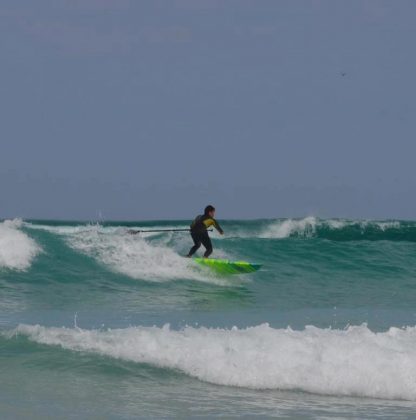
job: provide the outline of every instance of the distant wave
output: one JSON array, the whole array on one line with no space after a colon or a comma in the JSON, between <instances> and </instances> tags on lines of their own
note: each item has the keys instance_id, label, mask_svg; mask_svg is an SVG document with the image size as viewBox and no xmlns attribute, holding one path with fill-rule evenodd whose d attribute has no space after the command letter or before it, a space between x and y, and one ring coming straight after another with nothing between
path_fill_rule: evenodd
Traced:
<instances>
[{"instance_id":1,"label":"distant wave","mask_svg":"<svg viewBox=\"0 0 416 420\"><path fill-rule=\"evenodd\" d=\"M0 268L5 268L15 270L27 270L30 266L33 260L40 251L41 249L35 241L23 232L20 229L23 223L21 219L16 219L12 220L6 220L0 223Z\"/></svg>"},{"instance_id":2,"label":"distant wave","mask_svg":"<svg viewBox=\"0 0 416 420\"><path fill-rule=\"evenodd\" d=\"M77 328L49 328L37 325L20 325L14 330L8 333L9 337L22 335L35 342L75 351L88 352L123 360L149 364L163 368L177 369L201 380L217 384L262 389L300 390L320 394L416 400L416 326L403 329L391 328L387 332L374 333L365 325L349 327L344 330L322 329L310 326L301 331L289 329L273 329L267 323L256 327L224 329L199 328L187 327L179 331L171 330L168 325L162 328L152 327L132 327L124 329L100 330L84 330Z\"/></svg>"},{"instance_id":3,"label":"distant wave","mask_svg":"<svg viewBox=\"0 0 416 420\"><path fill-rule=\"evenodd\" d=\"M303 218L289 218L247 221L224 221L225 236L220 236L215 231L210 234L216 241L237 238L283 239L290 238L309 239L318 238L339 241L366 240L371 241L381 240L394 241L405 241L416 242L416 221L382 220L323 219L311 216ZM115 235L125 235L127 228L139 229L144 227L132 225L132 222L126 223L109 222L103 225L93 224L60 224L56 222L48 224L31 223L27 222L23 225L31 229L43 230L69 237L85 236L97 232ZM146 230L152 230L178 228L184 228L188 226L187 222L158 221L152 224L148 222L144 225ZM140 239L150 239L156 237L172 238L170 233L160 234L154 231L140 234ZM174 236L175 242L190 246L190 240L188 235L181 233ZM227 258L226 254L220 257Z\"/></svg>"},{"instance_id":4,"label":"distant wave","mask_svg":"<svg viewBox=\"0 0 416 420\"><path fill-rule=\"evenodd\" d=\"M356 240L368 240L372 241L377 240L404 241L416 242L416 222L410 222L389 220L385 221L363 220L331 219L320 219L313 217L307 217L302 219L281 219L268 223L260 232L258 236L262 238L274 238L278 239L289 238L318 238L341 241Z\"/></svg>"}]
</instances>

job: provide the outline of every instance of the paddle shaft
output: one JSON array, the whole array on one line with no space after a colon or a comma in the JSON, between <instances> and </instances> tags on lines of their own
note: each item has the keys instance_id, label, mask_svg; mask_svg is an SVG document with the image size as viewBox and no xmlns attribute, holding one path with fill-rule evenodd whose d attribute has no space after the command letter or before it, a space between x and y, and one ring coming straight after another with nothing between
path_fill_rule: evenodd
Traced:
<instances>
[{"instance_id":1,"label":"paddle shaft","mask_svg":"<svg viewBox=\"0 0 416 420\"><path fill-rule=\"evenodd\" d=\"M156 232L156 233L163 232L188 232L190 231L189 227L188 229L168 229L150 230L131 230L133 229L128 230L128 233L133 234L143 233L147 233ZM208 229L208 231L213 231L213 229Z\"/></svg>"}]
</instances>

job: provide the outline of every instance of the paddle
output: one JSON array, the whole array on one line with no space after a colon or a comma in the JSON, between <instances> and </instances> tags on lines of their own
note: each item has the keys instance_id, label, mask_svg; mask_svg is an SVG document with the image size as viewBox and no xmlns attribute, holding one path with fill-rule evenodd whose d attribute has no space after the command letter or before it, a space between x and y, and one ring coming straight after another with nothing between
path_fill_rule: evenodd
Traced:
<instances>
[{"instance_id":1,"label":"paddle","mask_svg":"<svg viewBox=\"0 0 416 420\"><path fill-rule=\"evenodd\" d=\"M164 232L188 232L191 230L188 228L186 229L168 229L150 230L135 230L131 229L126 232L130 234L148 233L157 232L155 233ZM213 229L206 229L209 231L213 231Z\"/></svg>"}]
</instances>

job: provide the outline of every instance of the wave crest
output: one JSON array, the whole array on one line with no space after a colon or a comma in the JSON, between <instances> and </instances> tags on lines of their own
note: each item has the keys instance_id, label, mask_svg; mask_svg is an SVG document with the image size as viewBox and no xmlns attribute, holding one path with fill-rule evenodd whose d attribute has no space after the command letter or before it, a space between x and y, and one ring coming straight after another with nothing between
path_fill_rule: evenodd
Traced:
<instances>
[{"instance_id":1,"label":"wave crest","mask_svg":"<svg viewBox=\"0 0 416 420\"><path fill-rule=\"evenodd\" d=\"M373 241L378 240L407 241L416 242L416 222L394 221L357 220L337 219L321 219L310 216L302 219L282 219L269 223L260 233L258 237L272 239L297 238L317 238L342 241L355 240L368 240Z\"/></svg>"},{"instance_id":2,"label":"wave crest","mask_svg":"<svg viewBox=\"0 0 416 420\"><path fill-rule=\"evenodd\" d=\"M152 327L134 327L110 330L89 330L62 328L48 328L40 326L20 325L10 335L20 334L36 342L75 351L84 351L119 359L179 370L198 379L216 384L263 389L301 390L321 394L416 400L416 327L409 327L404 329L392 328L385 332L374 333L365 325L349 327L344 330L321 329L309 325L302 332L289 329L273 329L268 324L242 329L219 329L187 327L179 331L174 331L167 325L162 328Z\"/></svg>"},{"instance_id":3,"label":"wave crest","mask_svg":"<svg viewBox=\"0 0 416 420\"><path fill-rule=\"evenodd\" d=\"M28 223L27 226L32 229L42 230L62 236L71 248L96 260L108 267L115 272L121 273L132 278L148 281L159 282L182 279L214 283L219 285L228 284L221 279L216 277L212 273L188 259L181 256L185 254L184 249L188 250L191 244L190 237L176 236L173 244L171 232L160 234L154 226L155 232L148 231L139 235L128 235L126 228L122 226L83 225L71 226L59 226L37 225Z\"/></svg>"},{"instance_id":4,"label":"wave crest","mask_svg":"<svg viewBox=\"0 0 416 420\"><path fill-rule=\"evenodd\" d=\"M0 268L5 268L15 270L27 270L30 266L33 260L40 251L41 249L35 241L23 232L20 229L23 223L21 219L16 219L12 220L6 220L0 223Z\"/></svg>"}]
</instances>

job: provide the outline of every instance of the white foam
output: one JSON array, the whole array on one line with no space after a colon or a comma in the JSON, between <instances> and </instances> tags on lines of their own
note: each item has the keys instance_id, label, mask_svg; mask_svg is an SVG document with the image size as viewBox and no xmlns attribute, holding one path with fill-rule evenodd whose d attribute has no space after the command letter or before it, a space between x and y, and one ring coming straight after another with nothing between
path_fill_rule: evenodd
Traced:
<instances>
[{"instance_id":1,"label":"white foam","mask_svg":"<svg viewBox=\"0 0 416 420\"><path fill-rule=\"evenodd\" d=\"M375 222L378 227L383 231L390 229L398 229L402 226L401 225L399 221L381 221L379 222Z\"/></svg>"},{"instance_id":2,"label":"white foam","mask_svg":"<svg viewBox=\"0 0 416 420\"><path fill-rule=\"evenodd\" d=\"M315 234L318 221L315 217L310 216L303 219L291 219L281 220L274 222L261 232L259 236L261 238L273 238L280 239L287 238L295 234L300 236L309 237L313 236Z\"/></svg>"},{"instance_id":3,"label":"white foam","mask_svg":"<svg viewBox=\"0 0 416 420\"><path fill-rule=\"evenodd\" d=\"M399 221L383 221L361 220L329 219L322 220L311 216L301 219L294 219L278 220L272 223L259 234L259 238L272 238L281 239L293 236L308 238L315 236L319 227L326 227L333 230L339 230L350 227L359 226L363 233L368 228L372 226L384 231L393 228L399 229L401 225Z\"/></svg>"},{"instance_id":4,"label":"white foam","mask_svg":"<svg viewBox=\"0 0 416 420\"><path fill-rule=\"evenodd\" d=\"M31 229L37 230L41 230L49 232L60 235L68 235L75 234L92 231L96 232L98 231L103 233L105 232L109 233L111 232L120 230L119 227L104 227L98 224L94 224L72 225L49 225L35 224L28 222L24 222L24 226Z\"/></svg>"},{"instance_id":5,"label":"white foam","mask_svg":"<svg viewBox=\"0 0 416 420\"><path fill-rule=\"evenodd\" d=\"M367 220L351 220L347 221L344 221L344 225L340 227L342 227L359 226L360 228L363 232L367 229L373 227L375 227L383 231L385 231L392 228L397 229L401 227L401 225L400 221L387 221ZM330 223L329 226L333 227Z\"/></svg>"},{"instance_id":6,"label":"white foam","mask_svg":"<svg viewBox=\"0 0 416 420\"><path fill-rule=\"evenodd\" d=\"M335 219L329 219L324 222L332 229L337 230L342 229L347 226L348 226L349 222L345 220Z\"/></svg>"},{"instance_id":7,"label":"white foam","mask_svg":"<svg viewBox=\"0 0 416 420\"><path fill-rule=\"evenodd\" d=\"M117 271L134 278L147 280L162 281L180 278L185 279L195 277L196 272L189 267L190 261L178 255L171 249L162 245L153 245L148 243L143 237L136 235L127 235L124 233L116 234L116 233L104 235L97 231L89 231L87 232L79 232L75 235L70 236L68 240L69 244L76 249L93 257Z\"/></svg>"},{"instance_id":8,"label":"white foam","mask_svg":"<svg viewBox=\"0 0 416 420\"><path fill-rule=\"evenodd\" d=\"M230 284L226 280L215 276L213 272L180 255L187 252L192 244L189 234L165 232L164 233L156 232L160 229L167 229L184 228L184 225L159 226L129 227L133 230L155 230L155 232L147 232L134 235L127 234L127 227L115 226L103 226L98 224L90 225L66 226L58 226L38 225L28 223L24 224L30 228L44 230L64 237L69 246L101 262L115 271L137 279L153 281L166 281L180 279L189 279L225 285ZM220 250L216 250L216 257L221 258L228 258L228 256ZM172 235L176 235L173 242Z\"/></svg>"},{"instance_id":9,"label":"white foam","mask_svg":"<svg viewBox=\"0 0 416 420\"><path fill-rule=\"evenodd\" d=\"M33 239L20 230L23 222L19 219L12 220L6 220L0 224L0 267L17 270L27 270L30 266L33 260L40 251L41 249Z\"/></svg>"},{"instance_id":10,"label":"white foam","mask_svg":"<svg viewBox=\"0 0 416 420\"><path fill-rule=\"evenodd\" d=\"M348 328L344 330L320 329L309 325L302 332L289 329L274 329L264 324L259 326L243 329L216 329L187 327L179 331L171 330L168 325L162 328L152 327L134 327L110 330L90 330L59 328L48 328L40 326L20 325L8 335L21 334L38 343L60 346L65 349L89 352L133 362L146 363L159 367L177 369L189 375L215 384L264 389L300 390L320 394L416 400L416 327L409 327L404 329L392 328L385 332L374 333L364 325Z\"/></svg>"}]
</instances>

